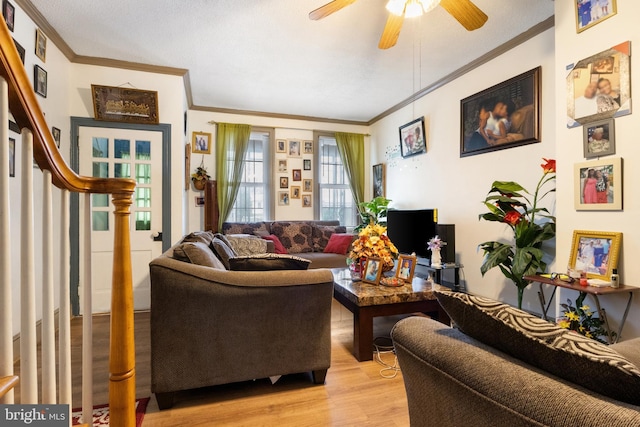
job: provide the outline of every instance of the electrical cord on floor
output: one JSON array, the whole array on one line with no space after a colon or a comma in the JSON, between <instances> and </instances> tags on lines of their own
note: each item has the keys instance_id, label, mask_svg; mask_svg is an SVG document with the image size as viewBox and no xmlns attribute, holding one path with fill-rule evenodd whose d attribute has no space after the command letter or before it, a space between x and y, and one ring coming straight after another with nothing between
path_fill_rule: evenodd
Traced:
<instances>
[{"instance_id":1,"label":"electrical cord on floor","mask_svg":"<svg viewBox=\"0 0 640 427\"><path fill-rule=\"evenodd\" d=\"M396 377L398 372L400 369L391 338L389 337L377 337L372 341L375 349L374 356L374 360L383 367L380 371L380 375L384 378L391 379ZM394 360L392 365L383 360L382 354L394 354Z\"/></svg>"}]
</instances>

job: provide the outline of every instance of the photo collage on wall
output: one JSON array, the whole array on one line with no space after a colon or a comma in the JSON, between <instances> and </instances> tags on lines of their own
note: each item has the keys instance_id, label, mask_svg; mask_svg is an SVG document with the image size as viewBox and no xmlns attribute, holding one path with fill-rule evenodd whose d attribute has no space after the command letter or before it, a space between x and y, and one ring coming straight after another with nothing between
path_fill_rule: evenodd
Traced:
<instances>
[{"instance_id":1,"label":"photo collage on wall","mask_svg":"<svg viewBox=\"0 0 640 427\"><path fill-rule=\"evenodd\" d=\"M297 139L276 139L276 169L279 188L277 192L277 202L278 206L292 206L299 203L301 207L308 208L312 207L313 193L313 180L312 161L314 150L314 142L311 140Z\"/></svg>"}]
</instances>

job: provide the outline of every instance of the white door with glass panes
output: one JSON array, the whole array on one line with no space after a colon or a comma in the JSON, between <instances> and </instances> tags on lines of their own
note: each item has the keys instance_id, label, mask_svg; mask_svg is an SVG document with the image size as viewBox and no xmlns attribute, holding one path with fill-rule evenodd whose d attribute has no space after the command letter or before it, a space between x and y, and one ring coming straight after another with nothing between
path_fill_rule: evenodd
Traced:
<instances>
[{"instance_id":1,"label":"white door with glass panes","mask_svg":"<svg viewBox=\"0 0 640 427\"><path fill-rule=\"evenodd\" d=\"M79 171L81 175L110 178L134 178L136 182L130 218L131 254L134 300L134 309L150 309L150 293L149 262L162 252L162 241L154 241L153 234L161 231L162 217L162 132L107 128L87 127L80 126L79 131ZM110 312L113 258L114 226L112 195L92 194L91 199L91 233L92 313ZM84 235L86 228L84 222L85 197L80 195L80 254L84 253ZM82 312L84 286L83 282L84 268L81 261L79 292Z\"/></svg>"}]
</instances>

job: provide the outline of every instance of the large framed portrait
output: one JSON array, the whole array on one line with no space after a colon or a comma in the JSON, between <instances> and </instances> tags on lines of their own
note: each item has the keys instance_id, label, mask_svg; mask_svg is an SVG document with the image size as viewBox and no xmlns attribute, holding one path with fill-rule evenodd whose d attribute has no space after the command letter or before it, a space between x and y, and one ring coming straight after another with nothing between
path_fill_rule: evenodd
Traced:
<instances>
[{"instance_id":1,"label":"large framed portrait","mask_svg":"<svg viewBox=\"0 0 640 427\"><path fill-rule=\"evenodd\" d=\"M574 4L576 16L576 31L579 33L617 14L617 0L575 0Z\"/></svg>"},{"instance_id":2,"label":"large framed portrait","mask_svg":"<svg viewBox=\"0 0 640 427\"><path fill-rule=\"evenodd\" d=\"M630 42L628 41L567 66L569 72L566 79L567 89L567 127L572 128L599 120L631 114L631 85L630 62Z\"/></svg>"},{"instance_id":3,"label":"large framed portrait","mask_svg":"<svg viewBox=\"0 0 640 427\"><path fill-rule=\"evenodd\" d=\"M615 138L614 119L606 119L608 120L599 121L583 126L584 157L587 158L601 157L602 156L615 154Z\"/></svg>"},{"instance_id":4,"label":"large framed portrait","mask_svg":"<svg viewBox=\"0 0 640 427\"><path fill-rule=\"evenodd\" d=\"M622 158L609 158L593 161L577 163L574 167L574 205L576 210L622 210L623 200Z\"/></svg>"},{"instance_id":5,"label":"large framed portrait","mask_svg":"<svg viewBox=\"0 0 640 427\"><path fill-rule=\"evenodd\" d=\"M119 87L96 85L92 84L91 88L95 119L107 121L137 123L146 124L159 124L158 101L158 91L153 91Z\"/></svg>"},{"instance_id":6,"label":"large framed portrait","mask_svg":"<svg viewBox=\"0 0 640 427\"><path fill-rule=\"evenodd\" d=\"M622 233L618 232L588 231L582 230L574 230L571 251L569 261L569 268L573 270L578 270L585 271L588 278L595 278L609 281L613 269L616 269L618 264L619 250L621 245Z\"/></svg>"},{"instance_id":7,"label":"large framed portrait","mask_svg":"<svg viewBox=\"0 0 640 427\"><path fill-rule=\"evenodd\" d=\"M426 138L424 122L424 117L421 117L410 122L400 127L399 130L401 153L402 157L407 157L426 152Z\"/></svg>"},{"instance_id":8,"label":"large framed portrait","mask_svg":"<svg viewBox=\"0 0 640 427\"><path fill-rule=\"evenodd\" d=\"M461 101L461 129L460 156L463 157L540 142L540 86L541 66L533 69L466 98Z\"/></svg>"}]
</instances>

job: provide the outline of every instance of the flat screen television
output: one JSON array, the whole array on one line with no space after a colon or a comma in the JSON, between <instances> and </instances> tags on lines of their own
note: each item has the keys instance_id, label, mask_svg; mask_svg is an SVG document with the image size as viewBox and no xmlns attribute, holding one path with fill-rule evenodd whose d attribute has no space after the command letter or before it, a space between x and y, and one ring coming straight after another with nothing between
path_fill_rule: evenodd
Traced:
<instances>
[{"instance_id":1,"label":"flat screen television","mask_svg":"<svg viewBox=\"0 0 640 427\"><path fill-rule=\"evenodd\" d=\"M389 210L387 214L387 234L390 239L402 254L408 254L415 252L418 257L430 258L431 254L427 247L427 241L436 235L437 213L437 209L421 209L419 210Z\"/></svg>"}]
</instances>

